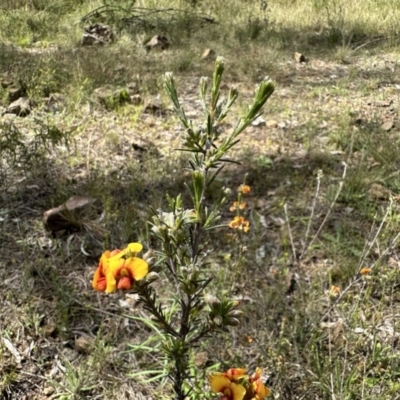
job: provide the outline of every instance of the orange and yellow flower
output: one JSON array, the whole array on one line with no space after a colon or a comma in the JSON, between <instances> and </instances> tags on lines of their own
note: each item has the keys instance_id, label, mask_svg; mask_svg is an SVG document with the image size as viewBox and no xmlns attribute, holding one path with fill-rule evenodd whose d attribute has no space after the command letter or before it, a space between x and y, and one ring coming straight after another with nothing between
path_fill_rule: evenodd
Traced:
<instances>
[{"instance_id":1,"label":"orange and yellow flower","mask_svg":"<svg viewBox=\"0 0 400 400\"><path fill-rule=\"evenodd\" d=\"M330 289L329 294L332 298L334 298L338 297L341 291L340 287L333 285L332 285Z\"/></svg>"},{"instance_id":2,"label":"orange and yellow flower","mask_svg":"<svg viewBox=\"0 0 400 400\"><path fill-rule=\"evenodd\" d=\"M235 201L231 207L228 209L232 212L233 212L239 209L242 210L246 208L247 204L245 202L241 202Z\"/></svg>"},{"instance_id":3,"label":"orange and yellow flower","mask_svg":"<svg viewBox=\"0 0 400 400\"><path fill-rule=\"evenodd\" d=\"M95 290L111 293L118 289L127 290L131 288L134 282L142 279L148 274L148 263L135 255L142 250L142 245L138 243L131 243L123 250L118 249L111 251L105 251L101 257L98 267L93 278L92 285Z\"/></svg>"},{"instance_id":4,"label":"orange and yellow flower","mask_svg":"<svg viewBox=\"0 0 400 400\"><path fill-rule=\"evenodd\" d=\"M270 389L265 386L262 382L261 378L261 374L262 372L260 368L257 368L255 373L254 374L250 379L251 387L253 391L254 396L251 400L261 400L270 395L271 392Z\"/></svg>"},{"instance_id":5,"label":"orange and yellow flower","mask_svg":"<svg viewBox=\"0 0 400 400\"><path fill-rule=\"evenodd\" d=\"M242 185L239 186L238 191L242 193L243 194L248 194L250 191L251 190L250 186L242 184Z\"/></svg>"},{"instance_id":6,"label":"orange and yellow flower","mask_svg":"<svg viewBox=\"0 0 400 400\"><path fill-rule=\"evenodd\" d=\"M247 375L245 369L233 368L224 373L214 373L209 376L210 385L213 392L220 393L222 394L219 400L262 400L271 394L270 390L261 382L261 369L257 367L255 374L251 377Z\"/></svg>"},{"instance_id":7,"label":"orange and yellow flower","mask_svg":"<svg viewBox=\"0 0 400 400\"><path fill-rule=\"evenodd\" d=\"M243 400L246 393L246 389L242 384L237 382L241 379L247 377L245 369L234 368L230 368L227 372L223 373L215 373L209 376L210 385L213 392L222 393L220 400Z\"/></svg>"},{"instance_id":8,"label":"orange and yellow flower","mask_svg":"<svg viewBox=\"0 0 400 400\"><path fill-rule=\"evenodd\" d=\"M235 216L234 218L228 225L230 228L235 229L243 230L245 233L249 231L250 227L250 223L243 217L239 216Z\"/></svg>"},{"instance_id":9,"label":"orange and yellow flower","mask_svg":"<svg viewBox=\"0 0 400 400\"><path fill-rule=\"evenodd\" d=\"M367 267L365 267L361 269L360 272L361 275L367 275L371 273L372 269Z\"/></svg>"},{"instance_id":10,"label":"orange and yellow flower","mask_svg":"<svg viewBox=\"0 0 400 400\"><path fill-rule=\"evenodd\" d=\"M222 394L219 400L243 400L246 393L246 390L243 385L232 381L232 380L223 374L212 374L209 378L211 388L213 392Z\"/></svg>"}]
</instances>

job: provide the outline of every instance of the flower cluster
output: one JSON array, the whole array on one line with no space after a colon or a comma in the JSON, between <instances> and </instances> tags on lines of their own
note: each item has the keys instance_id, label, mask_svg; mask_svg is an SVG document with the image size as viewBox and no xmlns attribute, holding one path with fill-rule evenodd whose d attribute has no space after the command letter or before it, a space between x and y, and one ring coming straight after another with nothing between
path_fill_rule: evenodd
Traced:
<instances>
[{"instance_id":1,"label":"flower cluster","mask_svg":"<svg viewBox=\"0 0 400 400\"><path fill-rule=\"evenodd\" d=\"M333 285L332 285L329 291L329 295L330 297L335 298L339 296L341 291L340 287Z\"/></svg>"},{"instance_id":2,"label":"flower cluster","mask_svg":"<svg viewBox=\"0 0 400 400\"><path fill-rule=\"evenodd\" d=\"M367 267L365 267L361 269L360 272L361 275L367 275L371 273L372 269Z\"/></svg>"},{"instance_id":3,"label":"flower cluster","mask_svg":"<svg viewBox=\"0 0 400 400\"><path fill-rule=\"evenodd\" d=\"M246 208L247 204L244 202L240 202L240 203L236 201L235 201L229 209L232 212L236 211L238 209L242 210Z\"/></svg>"},{"instance_id":4,"label":"flower cluster","mask_svg":"<svg viewBox=\"0 0 400 400\"><path fill-rule=\"evenodd\" d=\"M92 285L95 290L111 293L118 289L127 290L131 288L135 281L143 279L148 274L148 263L142 259L135 256L143 249L142 245L138 243L131 243L123 250L116 249L112 251L105 251L101 257L98 267L93 278Z\"/></svg>"},{"instance_id":5,"label":"flower cluster","mask_svg":"<svg viewBox=\"0 0 400 400\"><path fill-rule=\"evenodd\" d=\"M239 186L238 191L240 193L244 194L248 194L251 190L250 186L243 184Z\"/></svg>"},{"instance_id":6,"label":"flower cluster","mask_svg":"<svg viewBox=\"0 0 400 400\"><path fill-rule=\"evenodd\" d=\"M237 229L241 230L246 233L248 232L250 228L249 226L250 224L248 220L247 220L243 217L239 216L235 216L233 220L228 224L229 227L233 229Z\"/></svg>"},{"instance_id":7,"label":"flower cluster","mask_svg":"<svg viewBox=\"0 0 400 400\"><path fill-rule=\"evenodd\" d=\"M249 193L251 189L250 186L242 184L238 188L238 199L232 205L229 209L232 212L236 212L237 215L234 218L228 225L230 228L240 230L247 234L250 228L250 224L248 220L247 220L241 215L241 211L245 209L247 205L246 203L242 201L242 195Z\"/></svg>"},{"instance_id":8,"label":"flower cluster","mask_svg":"<svg viewBox=\"0 0 400 400\"><path fill-rule=\"evenodd\" d=\"M210 385L213 392L222 394L219 400L261 400L270 395L270 390L262 383L261 376L261 369L258 367L252 377L246 374L246 369L232 368L223 373L214 373L209 376Z\"/></svg>"}]
</instances>

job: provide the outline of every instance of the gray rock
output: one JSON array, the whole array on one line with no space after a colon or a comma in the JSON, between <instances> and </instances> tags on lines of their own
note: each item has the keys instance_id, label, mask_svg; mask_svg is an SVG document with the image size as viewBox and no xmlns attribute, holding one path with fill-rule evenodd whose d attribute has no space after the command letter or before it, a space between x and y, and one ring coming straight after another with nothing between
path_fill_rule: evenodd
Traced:
<instances>
[{"instance_id":1,"label":"gray rock","mask_svg":"<svg viewBox=\"0 0 400 400\"><path fill-rule=\"evenodd\" d=\"M114 35L110 27L110 26L99 23L90 25L84 28L84 31L81 42L82 46L102 45L111 43L114 39Z\"/></svg>"},{"instance_id":2,"label":"gray rock","mask_svg":"<svg viewBox=\"0 0 400 400\"><path fill-rule=\"evenodd\" d=\"M145 46L146 50L151 51L149 50L155 49L164 50L169 47L169 41L165 36L159 35L154 35L151 40L146 43Z\"/></svg>"},{"instance_id":3,"label":"gray rock","mask_svg":"<svg viewBox=\"0 0 400 400\"><path fill-rule=\"evenodd\" d=\"M6 114L14 114L21 117L24 117L30 114L31 110L31 107L29 99L25 97L20 97L19 99L13 102L6 108L5 113Z\"/></svg>"}]
</instances>

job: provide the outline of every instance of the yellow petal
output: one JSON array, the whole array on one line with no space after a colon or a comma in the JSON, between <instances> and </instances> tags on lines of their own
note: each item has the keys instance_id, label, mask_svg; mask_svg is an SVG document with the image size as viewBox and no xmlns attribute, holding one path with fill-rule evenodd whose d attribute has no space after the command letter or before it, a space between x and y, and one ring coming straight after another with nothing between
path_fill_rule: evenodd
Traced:
<instances>
[{"instance_id":1,"label":"yellow petal","mask_svg":"<svg viewBox=\"0 0 400 400\"><path fill-rule=\"evenodd\" d=\"M105 292L107 293L111 293L115 291L116 289L116 285L117 283L112 269L111 268L108 268L107 272L106 270L106 288Z\"/></svg>"},{"instance_id":2,"label":"yellow petal","mask_svg":"<svg viewBox=\"0 0 400 400\"><path fill-rule=\"evenodd\" d=\"M232 392L233 396L233 400L243 400L244 397L246 393L246 390L242 385L238 384L232 382L230 385L230 388Z\"/></svg>"},{"instance_id":3,"label":"yellow petal","mask_svg":"<svg viewBox=\"0 0 400 400\"><path fill-rule=\"evenodd\" d=\"M106 276L108 271L111 271L115 277L118 275L119 271L123 266L125 261L123 258L119 257L119 256L120 253L115 256L110 258L108 261L108 268L106 268Z\"/></svg>"},{"instance_id":4,"label":"yellow petal","mask_svg":"<svg viewBox=\"0 0 400 400\"><path fill-rule=\"evenodd\" d=\"M124 259L119 257L120 253L123 253L121 252L113 256L108 259L107 267L103 268L103 272L106 278L106 282L107 284L106 289L106 293L110 293L115 291L117 287L117 285L116 278L117 278L119 274L121 269L124 265L125 260Z\"/></svg>"},{"instance_id":5,"label":"yellow petal","mask_svg":"<svg viewBox=\"0 0 400 400\"><path fill-rule=\"evenodd\" d=\"M138 253L142 251L143 247L140 243L131 243L127 245L127 250L132 253Z\"/></svg>"},{"instance_id":6,"label":"yellow petal","mask_svg":"<svg viewBox=\"0 0 400 400\"><path fill-rule=\"evenodd\" d=\"M223 393L224 389L229 387L231 383L230 379L225 376L221 374L213 374L209 376L209 380L212 391L216 393Z\"/></svg>"},{"instance_id":7,"label":"yellow petal","mask_svg":"<svg viewBox=\"0 0 400 400\"><path fill-rule=\"evenodd\" d=\"M254 382L253 383L253 389L255 393L256 394L255 399L260 400L265 399L263 398L269 396L271 392L270 389L265 386L264 385L261 380L261 377Z\"/></svg>"},{"instance_id":8,"label":"yellow petal","mask_svg":"<svg viewBox=\"0 0 400 400\"><path fill-rule=\"evenodd\" d=\"M136 281L141 279L145 277L147 275L148 271L148 266L147 262L142 259L135 257L131 257L127 259L126 259L123 267L130 271L131 275Z\"/></svg>"}]
</instances>

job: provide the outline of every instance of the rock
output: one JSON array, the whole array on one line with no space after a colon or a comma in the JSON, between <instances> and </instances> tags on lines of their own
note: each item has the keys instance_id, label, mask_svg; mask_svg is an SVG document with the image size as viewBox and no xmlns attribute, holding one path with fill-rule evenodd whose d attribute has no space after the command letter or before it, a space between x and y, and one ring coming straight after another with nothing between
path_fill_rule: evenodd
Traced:
<instances>
[{"instance_id":1,"label":"rock","mask_svg":"<svg viewBox=\"0 0 400 400\"><path fill-rule=\"evenodd\" d=\"M209 358L208 355L209 354L205 351L195 354L194 360L194 364L197 366L195 367L201 368L205 366Z\"/></svg>"},{"instance_id":2,"label":"rock","mask_svg":"<svg viewBox=\"0 0 400 400\"><path fill-rule=\"evenodd\" d=\"M269 128L276 128L278 126L278 122L274 120L269 120L266 122L266 126Z\"/></svg>"},{"instance_id":3,"label":"rock","mask_svg":"<svg viewBox=\"0 0 400 400\"><path fill-rule=\"evenodd\" d=\"M72 196L63 204L57 207L47 210L43 215L43 222L47 230L50 231L56 236L59 231L71 232L78 231L82 228L84 214L89 215L89 211L93 210L93 204L96 200L91 198L80 196Z\"/></svg>"},{"instance_id":4,"label":"rock","mask_svg":"<svg viewBox=\"0 0 400 400\"><path fill-rule=\"evenodd\" d=\"M169 47L169 43L168 39L164 36L160 35L156 35L152 37L152 39L145 44L145 47L147 51L154 49L164 50Z\"/></svg>"},{"instance_id":5,"label":"rock","mask_svg":"<svg viewBox=\"0 0 400 400\"><path fill-rule=\"evenodd\" d=\"M84 27L84 31L81 43L84 46L98 45L102 45L111 43L114 39L114 35L110 27L110 26L99 23L97 23L86 27Z\"/></svg>"},{"instance_id":6,"label":"rock","mask_svg":"<svg viewBox=\"0 0 400 400\"><path fill-rule=\"evenodd\" d=\"M65 347L62 351L61 353L63 357L65 357L69 362L73 362L75 360L79 357L79 353L75 350L67 347Z\"/></svg>"},{"instance_id":7,"label":"rock","mask_svg":"<svg viewBox=\"0 0 400 400\"><path fill-rule=\"evenodd\" d=\"M266 122L261 116L257 118L252 122L252 126L260 127L262 126L266 126Z\"/></svg>"},{"instance_id":8,"label":"rock","mask_svg":"<svg viewBox=\"0 0 400 400\"><path fill-rule=\"evenodd\" d=\"M143 100L140 94L137 94L130 96L131 103L134 105L139 105L143 103Z\"/></svg>"},{"instance_id":9,"label":"rock","mask_svg":"<svg viewBox=\"0 0 400 400\"><path fill-rule=\"evenodd\" d=\"M94 338L88 335L83 335L75 339L75 345L74 343L75 350L79 353L85 354L89 354L94 347L95 342Z\"/></svg>"},{"instance_id":10,"label":"rock","mask_svg":"<svg viewBox=\"0 0 400 400\"><path fill-rule=\"evenodd\" d=\"M128 90L121 88L122 89L115 88L110 85L106 85L101 87L96 88L93 92L99 101L104 106L109 109L113 109L117 106L122 105L126 103L131 103L131 97L129 94Z\"/></svg>"},{"instance_id":11,"label":"rock","mask_svg":"<svg viewBox=\"0 0 400 400\"><path fill-rule=\"evenodd\" d=\"M137 82L130 82L132 83L128 83L127 87L127 91L131 97L132 96L140 93L140 91L139 86Z\"/></svg>"},{"instance_id":12,"label":"rock","mask_svg":"<svg viewBox=\"0 0 400 400\"><path fill-rule=\"evenodd\" d=\"M295 61L298 63L304 63L308 62L308 59L306 58L304 54L297 52L295 52L294 55Z\"/></svg>"},{"instance_id":13,"label":"rock","mask_svg":"<svg viewBox=\"0 0 400 400\"><path fill-rule=\"evenodd\" d=\"M8 98L10 103L11 103L17 100L21 97L23 97L26 93L19 87L13 84L12 84L7 87L8 92Z\"/></svg>"},{"instance_id":14,"label":"rock","mask_svg":"<svg viewBox=\"0 0 400 400\"><path fill-rule=\"evenodd\" d=\"M385 122L381 125L381 129L385 130L386 131L390 131L394 126L394 122L391 120L389 120Z\"/></svg>"},{"instance_id":15,"label":"rock","mask_svg":"<svg viewBox=\"0 0 400 400\"><path fill-rule=\"evenodd\" d=\"M48 386L43 389L43 394L46 396L51 396L55 391L54 387Z\"/></svg>"},{"instance_id":16,"label":"rock","mask_svg":"<svg viewBox=\"0 0 400 400\"><path fill-rule=\"evenodd\" d=\"M202 60L215 60L216 56L216 52L213 50L208 48L206 49L205 49L201 57Z\"/></svg>"},{"instance_id":17,"label":"rock","mask_svg":"<svg viewBox=\"0 0 400 400\"><path fill-rule=\"evenodd\" d=\"M143 107L143 113L150 114L158 114L162 113L162 107L160 99L156 97L150 99L146 99L146 100Z\"/></svg>"},{"instance_id":18,"label":"rock","mask_svg":"<svg viewBox=\"0 0 400 400\"><path fill-rule=\"evenodd\" d=\"M7 114L14 114L21 117L24 117L30 114L31 110L30 102L28 98L24 97L22 97L17 100L11 103L6 109L4 113Z\"/></svg>"}]
</instances>

